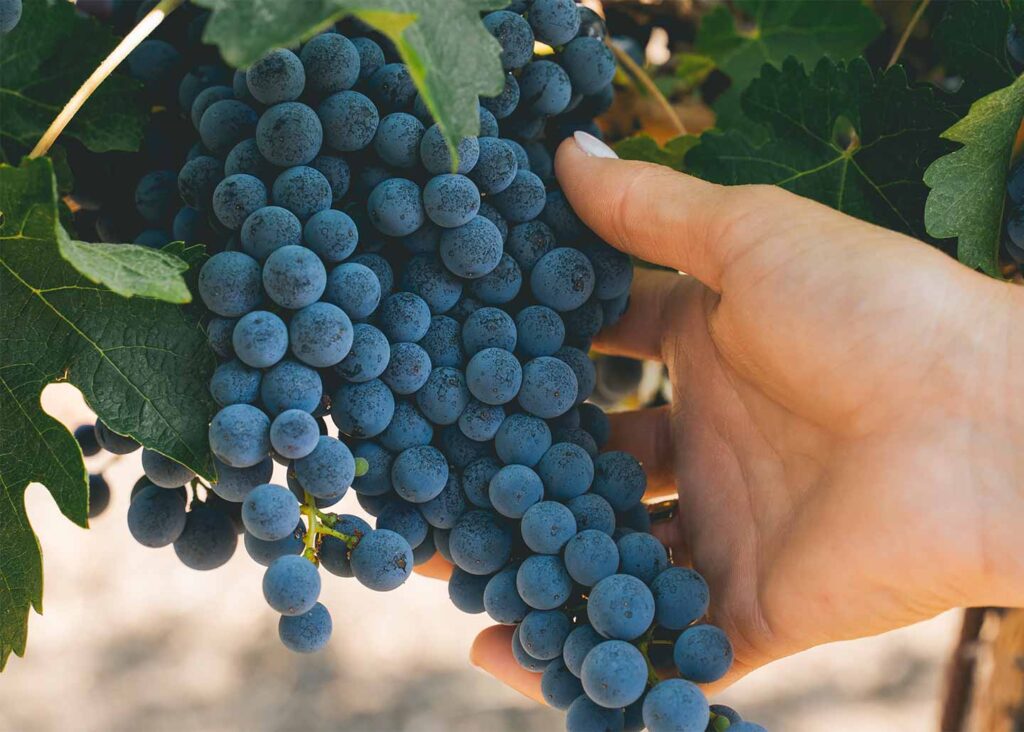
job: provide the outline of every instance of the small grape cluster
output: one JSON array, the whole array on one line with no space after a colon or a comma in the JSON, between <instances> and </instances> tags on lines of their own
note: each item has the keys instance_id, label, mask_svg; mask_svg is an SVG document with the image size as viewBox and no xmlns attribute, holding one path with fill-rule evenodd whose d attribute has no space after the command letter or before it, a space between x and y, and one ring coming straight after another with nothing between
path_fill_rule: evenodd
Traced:
<instances>
[{"instance_id":1,"label":"small grape cluster","mask_svg":"<svg viewBox=\"0 0 1024 732\"><path fill-rule=\"evenodd\" d=\"M697 684L718 680L732 664L732 647L721 629L701 621L708 608L708 587L696 571L671 566L666 548L649 533L644 470L632 455L608 449L609 418L590 401L597 377L588 353L592 338L626 311L632 279L631 260L597 239L575 215L553 176L552 150L578 129L600 135L592 119L610 105L615 64L600 17L570 0L521 0L482 19L501 45L505 84L498 96L479 100L480 136L459 140L455 158L393 46L351 20L292 49L277 49L235 74L206 59L182 74L185 59L167 39L146 40L128 63L156 98L177 80L177 111L199 137L178 170L156 169L140 177L134 207L146 226L136 240L158 246L174 239L204 243L212 253L197 277L211 347L221 360L209 387L220 408L208 428L218 476L206 495L237 507L247 552L267 568L262 586L286 647L305 653L324 647L333 629L330 613L320 602L320 568L384 592L402 585L414 567L438 554L454 565L448 592L457 608L515 626L511 650L522 667L540 674L544 699L567 712L568 730L758 730L729 708L709 706ZM210 569L228 561L238 540L194 499L187 515L178 489L196 476L161 455L143 453L147 480L129 507L129 529L145 546L171 545L190 568ZM351 489L375 522L326 512ZM270 483L274 460L287 467L287 486ZM183 44L196 43L203 16L196 14ZM669 665L682 677L661 681L654 667ZM535 40L550 52L535 56ZM328 434L327 416L340 436Z\"/></svg>"}]
</instances>

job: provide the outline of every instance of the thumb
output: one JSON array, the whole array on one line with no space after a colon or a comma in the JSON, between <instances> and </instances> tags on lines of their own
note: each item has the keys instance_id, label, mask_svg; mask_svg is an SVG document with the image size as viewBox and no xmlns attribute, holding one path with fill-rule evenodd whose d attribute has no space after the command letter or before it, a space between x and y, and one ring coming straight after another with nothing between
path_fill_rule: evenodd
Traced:
<instances>
[{"instance_id":1,"label":"thumb","mask_svg":"<svg viewBox=\"0 0 1024 732\"><path fill-rule=\"evenodd\" d=\"M557 176L567 198L580 218L603 239L619 249L642 259L691 274L712 289L719 291L724 270L741 251L755 243L754 237L739 238L735 233L743 227L735 226L752 204L752 192L762 187L725 188L651 163L620 160L603 142L585 132L577 132L559 147L555 163ZM766 223L761 215L757 232L764 236ZM742 200L736 190L746 190Z\"/></svg>"}]
</instances>

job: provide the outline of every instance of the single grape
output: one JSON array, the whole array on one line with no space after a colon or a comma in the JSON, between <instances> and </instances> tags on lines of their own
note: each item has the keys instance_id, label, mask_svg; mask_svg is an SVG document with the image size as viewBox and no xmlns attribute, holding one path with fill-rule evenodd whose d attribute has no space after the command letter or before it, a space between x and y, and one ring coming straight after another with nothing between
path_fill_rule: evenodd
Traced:
<instances>
[{"instance_id":1,"label":"single grape","mask_svg":"<svg viewBox=\"0 0 1024 732\"><path fill-rule=\"evenodd\" d=\"M266 186L259 179L247 174L236 174L223 179L215 188L212 199L213 212L221 224L231 230L240 229L248 216L258 209L267 205L268 201Z\"/></svg>"},{"instance_id":2,"label":"single grape","mask_svg":"<svg viewBox=\"0 0 1024 732\"><path fill-rule=\"evenodd\" d=\"M539 115L553 116L565 111L571 100L574 90L569 76L563 67L552 61L538 60L529 63L524 67L519 77L520 99L520 106Z\"/></svg>"},{"instance_id":3,"label":"single grape","mask_svg":"<svg viewBox=\"0 0 1024 732\"><path fill-rule=\"evenodd\" d=\"M220 99L209 105L202 114L199 125L200 138L204 146L217 156L225 155L238 143L254 135L259 116L249 105L235 99ZM200 101L201 94L196 103Z\"/></svg>"},{"instance_id":4,"label":"single grape","mask_svg":"<svg viewBox=\"0 0 1024 732\"><path fill-rule=\"evenodd\" d=\"M498 456L505 464L519 464L531 467L535 467L552 443L551 431L543 420L524 414L512 414L504 420L495 437L495 448Z\"/></svg>"},{"instance_id":5,"label":"single grape","mask_svg":"<svg viewBox=\"0 0 1024 732\"><path fill-rule=\"evenodd\" d=\"M356 320L366 318L375 312L381 298L381 284L374 272L364 265L353 262L346 262L335 267L328 275L323 299L338 306L352 319Z\"/></svg>"},{"instance_id":6,"label":"single grape","mask_svg":"<svg viewBox=\"0 0 1024 732\"><path fill-rule=\"evenodd\" d=\"M307 105L296 102L285 102L273 105L261 115L256 128L256 139L259 151L267 161L276 166L285 167L308 164L314 159L320 150L323 140L323 130L322 125L315 111Z\"/></svg>"},{"instance_id":7,"label":"single grape","mask_svg":"<svg viewBox=\"0 0 1024 732\"><path fill-rule=\"evenodd\" d=\"M516 261L523 272L529 273L541 258L556 247L556 238L551 229L544 223L538 220L533 220L515 225L510 229L506 250Z\"/></svg>"},{"instance_id":8,"label":"single grape","mask_svg":"<svg viewBox=\"0 0 1024 732\"><path fill-rule=\"evenodd\" d=\"M561 657L564 643L572 628L572 623L566 614L559 610L533 610L526 615L519 627L519 639L524 649L533 657L540 660L551 660Z\"/></svg>"},{"instance_id":9,"label":"single grape","mask_svg":"<svg viewBox=\"0 0 1024 732\"><path fill-rule=\"evenodd\" d=\"M271 445L276 453L287 459L300 459L311 453L318 443L320 435L317 422L309 413L296 409L291 409L283 412L276 417L271 424L270 435Z\"/></svg>"},{"instance_id":10,"label":"single grape","mask_svg":"<svg viewBox=\"0 0 1024 732\"><path fill-rule=\"evenodd\" d=\"M522 407L533 415L548 419L553 418L565 413L574 405L578 392L578 387L576 377L571 368L562 361L554 357L543 356L533 359L524 365L522 371L522 385L519 391L519 402Z\"/></svg>"},{"instance_id":11,"label":"single grape","mask_svg":"<svg viewBox=\"0 0 1024 732\"><path fill-rule=\"evenodd\" d=\"M466 376L468 388L475 398L487 404L494 405L506 404L515 398L519 391L523 379L522 368L519 362L511 352L498 348L485 348L471 358L466 368Z\"/></svg>"},{"instance_id":12,"label":"single grape","mask_svg":"<svg viewBox=\"0 0 1024 732\"><path fill-rule=\"evenodd\" d=\"M433 426L419 411L413 403L406 401L397 401L395 411L390 423L378 438L381 446L394 453L398 453L413 447L424 445L428 445L432 442L434 433Z\"/></svg>"},{"instance_id":13,"label":"single grape","mask_svg":"<svg viewBox=\"0 0 1024 732\"><path fill-rule=\"evenodd\" d=\"M567 732L591 732L598 730L605 732L622 732L624 728L624 715L622 709L610 709L599 706L588 698L585 694L581 694L567 709L566 724Z\"/></svg>"},{"instance_id":14,"label":"single grape","mask_svg":"<svg viewBox=\"0 0 1024 732\"><path fill-rule=\"evenodd\" d=\"M564 663L560 659L554 661L545 669L541 678L541 693L545 701L551 706L557 709L567 710L575 699L583 693L583 688L579 679L567 669Z\"/></svg>"},{"instance_id":15,"label":"single grape","mask_svg":"<svg viewBox=\"0 0 1024 732\"><path fill-rule=\"evenodd\" d=\"M563 247L549 252L539 259L531 271L530 286L533 293L540 303L558 311L574 310L584 304L593 292L596 279L593 267L589 259L579 250Z\"/></svg>"},{"instance_id":16,"label":"single grape","mask_svg":"<svg viewBox=\"0 0 1024 732\"><path fill-rule=\"evenodd\" d=\"M291 359L284 359L263 374L261 386L261 399L265 410L272 418L287 410L296 409L311 413L319 407L322 396L322 379L317 371Z\"/></svg>"},{"instance_id":17,"label":"single grape","mask_svg":"<svg viewBox=\"0 0 1024 732\"><path fill-rule=\"evenodd\" d=\"M500 10L484 16L483 23L486 28L498 41L502 48L501 58L503 69L511 70L520 68L530 61L533 54L534 42L534 33L528 22L520 14L504 10Z\"/></svg>"},{"instance_id":18,"label":"single grape","mask_svg":"<svg viewBox=\"0 0 1024 732\"><path fill-rule=\"evenodd\" d=\"M532 555L525 559L519 569L517 576L517 588L521 597L530 607L540 610L550 610L560 607L568 600L572 592L572 581L561 558L557 556L547 555Z\"/></svg>"},{"instance_id":19,"label":"single grape","mask_svg":"<svg viewBox=\"0 0 1024 732\"><path fill-rule=\"evenodd\" d=\"M254 406L243 404L235 404L223 408L213 417L209 430L209 439L211 450L218 459L232 467L243 468L254 466L266 457L270 448L269 435L270 421L266 414Z\"/></svg>"},{"instance_id":20,"label":"single grape","mask_svg":"<svg viewBox=\"0 0 1024 732\"><path fill-rule=\"evenodd\" d=\"M424 224L425 216L420 189L417 184L410 180L402 178L388 178L375 187L370 194L367 203L367 211L374 226L382 233L389 236L404 236L410 234Z\"/></svg>"},{"instance_id":21,"label":"single grape","mask_svg":"<svg viewBox=\"0 0 1024 732\"><path fill-rule=\"evenodd\" d=\"M591 587L601 580L616 573L619 567L620 555L617 545L607 533L593 529L585 529L572 537L565 546L564 560L567 570L574 581L585 587Z\"/></svg>"},{"instance_id":22,"label":"single grape","mask_svg":"<svg viewBox=\"0 0 1024 732\"><path fill-rule=\"evenodd\" d=\"M700 683L710 683L723 677L732 665L733 657L733 650L728 638L723 631L714 625L704 624L687 627L676 640L673 652L673 659L683 678Z\"/></svg>"},{"instance_id":23,"label":"single grape","mask_svg":"<svg viewBox=\"0 0 1024 732\"><path fill-rule=\"evenodd\" d=\"M369 381L378 377L384 372L390 357L390 348L386 336L376 327L358 322L353 328L353 341L348 355L335 367L335 371L346 380L356 383Z\"/></svg>"},{"instance_id":24,"label":"single grape","mask_svg":"<svg viewBox=\"0 0 1024 732\"><path fill-rule=\"evenodd\" d=\"M448 145L439 125L433 124L424 133L419 147L420 159L425 169L433 175L452 173L453 162ZM458 157L458 164L455 172L464 175L468 174L476 165L479 157L479 148L478 139L474 137L465 137L460 139L456 146Z\"/></svg>"},{"instance_id":25,"label":"single grape","mask_svg":"<svg viewBox=\"0 0 1024 732\"><path fill-rule=\"evenodd\" d=\"M369 95L379 108L387 112L399 111L410 106L416 94L416 87L406 65L401 63L388 63L377 70L368 80L366 85Z\"/></svg>"},{"instance_id":26,"label":"single grape","mask_svg":"<svg viewBox=\"0 0 1024 732\"><path fill-rule=\"evenodd\" d=\"M636 647L622 640L608 640L597 645L588 653L582 664L580 677L584 690L590 699L607 708L621 708L627 706L640 698L647 684L648 672L646 662L643 655Z\"/></svg>"},{"instance_id":27,"label":"single grape","mask_svg":"<svg viewBox=\"0 0 1024 732\"><path fill-rule=\"evenodd\" d=\"M287 351L288 343L288 331L283 321L275 314L265 311L253 311L241 318L235 326L232 333L232 345L234 351L242 362L254 368L267 368L279 362Z\"/></svg>"},{"instance_id":28,"label":"single grape","mask_svg":"<svg viewBox=\"0 0 1024 732\"><path fill-rule=\"evenodd\" d=\"M326 178L331 189L333 203L338 204L344 197L348 191L351 183L351 169L349 165L343 158L334 155L319 154L308 165L317 170Z\"/></svg>"},{"instance_id":29,"label":"single grape","mask_svg":"<svg viewBox=\"0 0 1024 732\"><path fill-rule=\"evenodd\" d=\"M519 627L516 627L512 636L511 643L513 656L517 663L524 669L533 673L539 673L544 671L551 662L533 658L523 647L519 639Z\"/></svg>"},{"instance_id":30,"label":"single grape","mask_svg":"<svg viewBox=\"0 0 1024 732\"><path fill-rule=\"evenodd\" d=\"M455 566L452 572L448 585L448 593L453 604L460 610L468 614L478 614L484 612L483 595L489 577L471 574Z\"/></svg>"},{"instance_id":31,"label":"single grape","mask_svg":"<svg viewBox=\"0 0 1024 732\"><path fill-rule=\"evenodd\" d=\"M629 575L614 574L599 581L593 588L589 596L587 606L587 616L594 628L607 638L623 640L632 640L638 637L648 629L654 617L654 600L650 591L642 581Z\"/></svg>"},{"instance_id":32,"label":"single grape","mask_svg":"<svg viewBox=\"0 0 1024 732\"><path fill-rule=\"evenodd\" d=\"M316 36L307 41L299 55L305 71L306 81L305 87L310 92L317 95L328 94L348 89L355 85L360 75L360 52L350 40L341 34L328 32Z\"/></svg>"},{"instance_id":33,"label":"single grape","mask_svg":"<svg viewBox=\"0 0 1024 732\"><path fill-rule=\"evenodd\" d=\"M488 492L490 500L496 511L509 518L522 518L527 509L543 499L543 485L535 472L525 465L505 465L491 479Z\"/></svg>"},{"instance_id":34,"label":"single grape","mask_svg":"<svg viewBox=\"0 0 1024 732\"><path fill-rule=\"evenodd\" d=\"M380 122L378 109L368 97L356 91L341 91L325 98L318 107L317 112L322 125L325 143L336 150L344 152L361 150L367 147L374 138Z\"/></svg>"},{"instance_id":35,"label":"single grape","mask_svg":"<svg viewBox=\"0 0 1024 732\"><path fill-rule=\"evenodd\" d=\"M671 679L660 682L648 692L643 704L643 722L651 732L678 732L679 730L701 732L707 727L709 716L709 706L703 694L696 685L681 679Z\"/></svg>"},{"instance_id":36,"label":"single grape","mask_svg":"<svg viewBox=\"0 0 1024 732\"><path fill-rule=\"evenodd\" d=\"M654 579L669 567L669 559L665 548L658 539L647 533L634 532L618 539L617 543L620 559L619 573L637 577L650 586Z\"/></svg>"},{"instance_id":37,"label":"single grape","mask_svg":"<svg viewBox=\"0 0 1024 732\"><path fill-rule=\"evenodd\" d=\"M359 68L358 81L364 81L385 64L385 58L384 53L380 46L370 38L361 37L351 38L351 42L357 50L359 57Z\"/></svg>"},{"instance_id":38,"label":"single grape","mask_svg":"<svg viewBox=\"0 0 1024 732\"><path fill-rule=\"evenodd\" d=\"M591 625L582 625L573 629L566 638L563 647L563 660L567 669L574 675L578 677L582 670L582 666L585 658L590 651L605 640Z\"/></svg>"},{"instance_id":39,"label":"single grape","mask_svg":"<svg viewBox=\"0 0 1024 732\"><path fill-rule=\"evenodd\" d=\"M302 61L292 52L286 49L276 49L269 52L252 64L246 71L246 83L249 91L256 100L263 104L269 105L296 99L301 95L305 87L306 75Z\"/></svg>"},{"instance_id":40,"label":"single grape","mask_svg":"<svg viewBox=\"0 0 1024 732\"><path fill-rule=\"evenodd\" d=\"M359 495L374 496L380 496L391 491L390 472L393 456L390 452L377 443L370 441L360 441L353 446L352 451L355 458L362 458L370 464L366 473L354 479L352 486Z\"/></svg>"},{"instance_id":41,"label":"single grape","mask_svg":"<svg viewBox=\"0 0 1024 732\"><path fill-rule=\"evenodd\" d=\"M496 405L488 405L474 399L468 403L458 420L459 428L464 435L470 439L479 442L485 442L493 439L505 418L505 411L503 407Z\"/></svg>"},{"instance_id":42,"label":"single grape","mask_svg":"<svg viewBox=\"0 0 1024 732\"><path fill-rule=\"evenodd\" d=\"M379 435L387 427L393 416L395 408L394 396L390 389L379 379L372 379L365 382L342 384L333 395L331 416L339 430L350 437L369 438Z\"/></svg>"},{"instance_id":43,"label":"single grape","mask_svg":"<svg viewBox=\"0 0 1024 732\"><path fill-rule=\"evenodd\" d=\"M464 224L442 232L439 248L440 255L446 267L454 274L460 277L471 279L482 277L492 271L501 260L503 244L501 234L493 223L484 217L477 215Z\"/></svg>"},{"instance_id":44,"label":"single grape","mask_svg":"<svg viewBox=\"0 0 1024 732\"><path fill-rule=\"evenodd\" d=\"M196 473L189 468L157 452L144 448L142 452L142 467L146 476L153 484L163 488L176 488L184 485L194 478Z\"/></svg>"},{"instance_id":45,"label":"single grape","mask_svg":"<svg viewBox=\"0 0 1024 732\"><path fill-rule=\"evenodd\" d=\"M333 627L331 617L325 606L317 601L311 609L304 613L296 616L282 615L279 621L279 636L285 647L292 651L300 653L311 653L322 649L330 639Z\"/></svg>"},{"instance_id":46,"label":"single grape","mask_svg":"<svg viewBox=\"0 0 1024 732\"><path fill-rule=\"evenodd\" d=\"M352 346L354 332L350 319L340 308L327 302L314 302L295 313L289 325L289 344L294 355L306 364L319 368L325 368L337 364L347 356Z\"/></svg>"},{"instance_id":47,"label":"single grape","mask_svg":"<svg viewBox=\"0 0 1024 732\"><path fill-rule=\"evenodd\" d=\"M383 529L377 529L362 537L351 554L351 564L354 575L359 582L368 588L379 591L389 591L401 585L410 576L413 566L413 558L412 549L404 538L394 532Z\"/></svg>"},{"instance_id":48,"label":"single grape","mask_svg":"<svg viewBox=\"0 0 1024 732\"><path fill-rule=\"evenodd\" d=\"M424 125L413 115L403 112L394 112L381 119L373 141L373 147L379 158L387 164L399 168L414 168L419 161L419 153L420 143L425 131Z\"/></svg>"},{"instance_id":49,"label":"single grape","mask_svg":"<svg viewBox=\"0 0 1024 732\"><path fill-rule=\"evenodd\" d=\"M520 528L524 542L531 550L539 554L558 554L576 534L575 518L567 507L554 501L542 501L528 508L523 515Z\"/></svg>"},{"instance_id":50,"label":"single grape","mask_svg":"<svg viewBox=\"0 0 1024 732\"><path fill-rule=\"evenodd\" d=\"M176 491L163 489L151 484L146 484L136 495L128 509L128 528L134 540L144 547L164 547L173 543L185 528L185 503Z\"/></svg>"},{"instance_id":51,"label":"single grape","mask_svg":"<svg viewBox=\"0 0 1024 732\"><path fill-rule=\"evenodd\" d=\"M647 482L646 475L638 460L630 454L620 451L612 451L601 454L594 462L594 478L592 492L606 499L616 511L625 511L640 501L646 489Z\"/></svg>"},{"instance_id":52,"label":"single grape","mask_svg":"<svg viewBox=\"0 0 1024 732\"><path fill-rule=\"evenodd\" d=\"M454 563L463 570L478 575L488 575L494 573L506 564L512 552L512 539L507 527L503 525L493 513L480 510L474 510L466 513L459 519L449 535L449 547Z\"/></svg>"},{"instance_id":53,"label":"single grape","mask_svg":"<svg viewBox=\"0 0 1024 732\"><path fill-rule=\"evenodd\" d=\"M411 395L420 389L429 377L431 370L431 361L425 350L415 343L396 343L391 346L391 353L387 367L381 376L381 380L390 387L396 395Z\"/></svg>"},{"instance_id":54,"label":"single grape","mask_svg":"<svg viewBox=\"0 0 1024 732\"><path fill-rule=\"evenodd\" d=\"M356 224L346 213L332 209L316 213L310 217L303 228L303 242L328 264L340 262L348 258L356 249L359 234Z\"/></svg>"},{"instance_id":55,"label":"single grape","mask_svg":"<svg viewBox=\"0 0 1024 732\"><path fill-rule=\"evenodd\" d=\"M237 546L237 533L231 518L225 513L207 504L193 503L187 515L184 530L173 543L175 554L184 565L192 569L203 571L215 569L225 564L233 555Z\"/></svg>"},{"instance_id":56,"label":"single grape","mask_svg":"<svg viewBox=\"0 0 1024 732\"><path fill-rule=\"evenodd\" d=\"M480 192L470 178L456 174L444 173L431 178L423 188L423 202L426 215L437 225L446 228L454 228L469 223L478 213L481 201Z\"/></svg>"},{"instance_id":57,"label":"single grape","mask_svg":"<svg viewBox=\"0 0 1024 732\"><path fill-rule=\"evenodd\" d=\"M254 465L243 468L236 468L226 464L215 458L215 462L217 470L217 481L211 485L215 494L228 501L240 503L254 487L270 480L273 469L273 463L271 457L266 457Z\"/></svg>"},{"instance_id":58,"label":"single grape","mask_svg":"<svg viewBox=\"0 0 1024 732\"><path fill-rule=\"evenodd\" d=\"M448 480L449 474L448 464L441 452L433 447L424 445L408 448L397 456L392 467L392 481L395 492L404 499L416 503L428 501L440 494Z\"/></svg>"},{"instance_id":59,"label":"single grape","mask_svg":"<svg viewBox=\"0 0 1024 732\"><path fill-rule=\"evenodd\" d=\"M540 41L551 46L560 46L567 43L575 37L580 27L580 13L574 0L535 0L530 5L528 19L536 37Z\"/></svg>"},{"instance_id":60,"label":"single grape","mask_svg":"<svg viewBox=\"0 0 1024 732\"><path fill-rule=\"evenodd\" d=\"M504 624L516 624L521 622L531 610L521 598L516 587L516 578L519 566L513 565L490 577L485 588L483 598L484 607L489 616L496 622Z\"/></svg>"},{"instance_id":61,"label":"single grape","mask_svg":"<svg viewBox=\"0 0 1024 732\"><path fill-rule=\"evenodd\" d=\"M297 479L301 486L314 497L329 499L342 497L352 483L355 476L355 460L347 446L337 438L321 435L318 439L316 447L306 456L294 461L293 468Z\"/></svg>"},{"instance_id":62,"label":"single grape","mask_svg":"<svg viewBox=\"0 0 1024 732\"><path fill-rule=\"evenodd\" d=\"M503 120L513 114L520 102L520 88L516 77L510 73L504 75L504 84L501 92L492 97L481 97L479 102L481 106L488 111L498 120Z\"/></svg>"},{"instance_id":63,"label":"single grape","mask_svg":"<svg viewBox=\"0 0 1024 732\"><path fill-rule=\"evenodd\" d=\"M430 528L417 507L411 503L399 498L392 493L386 504L377 517L376 528L389 530L403 537L413 549L419 546L426 538L430 532Z\"/></svg>"},{"instance_id":64,"label":"single grape","mask_svg":"<svg viewBox=\"0 0 1024 732\"><path fill-rule=\"evenodd\" d=\"M177 187L182 200L190 207L206 212L212 210L214 191L225 175L225 166L217 159L209 156L201 155L187 162L182 167L177 176Z\"/></svg>"},{"instance_id":65,"label":"single grape","mask_svg":"<svg viewBox=\"0 0 1024 732\"><path fill-rule=\"evenodd\" d=\"M544 207L546 199L545 184L533 173L525 169L521 164L512 182L505 189L491 197L490 201L505 219L512 224L519 224L533 220L540 214Z\"/></svg>"},{"instance_id":66,"label":"single grape","mask_svg":"<svg viewBox=\"0 0 1024 732\"><path fill-rule=\"evenodd\" d=\"M616 65L613 53L600 38L581 36L570 41L562 50L559 56L559 60L571 80L573 92L580 94L594 94L610 83L615 73Z\"/></svg>"},{"instance_id":67,"label":"single grape","mask_svg":"<svg viewBox=\"0 0 1024 732\"><path fill-rule=\"evenodd\" d=\"M286 208L304 222L316 213L329 209L333 200L333 192L327 178L318 170L309 166L295 166L282 171L272 183L271 196L274 204Z\"/></svg>"},{"instance_id":68,"label":"single grape","mask_svg":"<svg viewBox=\"0 0 1024 732\"><path fill-rule=\"evenodd\" d=\"M287 616L297 616L306 613L315 605L321 590L321 580L317 567L303 556L295 555L286 555L274 560L267 569L264 575L262 584L264 597L269 605L276 611Z\"/></svg>"},{"instance_id":69,"label":"single grape","mask_svg":"<svg viewBox=\"0 0 1024 732\"><path fill-rule=\"evenodd\" d=\"M453 471L449 470L448 480L439 495L419 505L420 511L427 523L436 529L443 529L448 530L454 527L459 519L467 510L467 505L458 475Z\"/></svg>"}]
</instances>

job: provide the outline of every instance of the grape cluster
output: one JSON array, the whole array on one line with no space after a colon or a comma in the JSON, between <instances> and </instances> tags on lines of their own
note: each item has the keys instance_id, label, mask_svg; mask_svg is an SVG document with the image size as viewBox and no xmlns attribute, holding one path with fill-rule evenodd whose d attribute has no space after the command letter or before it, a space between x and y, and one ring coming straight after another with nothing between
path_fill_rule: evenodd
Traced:
<instances>
[{"instance_id":1,"label":"grape cluster","mask_svg":"<svg viewBox=\"0 0 1024 732\"><path fill-rule=\"evenodd\" d=\"M134 497L127 520L134 537L147 546L171 545L187 566L210 570L231 558L240 525L247 553L267 568L262 584L266 602L280 614L280 638L293 651L314 652L329 640L333 620L319 598L322 569L384 592L402 585L416 565L439 555L454 565L448 591L455 606L516 627L511 650L522 667L540 674L545 700L566 712L569 732L610 729L694 730L757 729L726 708L711 709L696 684L721 679L732 662L732 647L722 630L701 621L708 608L708 586L694 570L672 567L666 550L649 532L644 470L632 455L608 449L609 418L590 401L597 377L588 353L594 335L620 318L628 303L633 264L586 229L558 187L552 168L553 147L577 130L600 134L592 119L610 105L615 64L600 17L570 0L522 0L482 18L503 49L504 90L479 102L480 135L459 140L455 157L391 44L356 22L344 22L295 49L274 49L247 69L231 72L195 50L204 16L197 13L182 38L146 40L128 61L154 98L169 98L196 141L179 165L148 171L138 180L133 203L145 227L136 240L159 246L173 239L204 243L212 254L197 277L211 347L220 360L209 387L219 408L208 429L218 474L204 502L181 500L184 485L200 483L190 471L149 450L142 457L147 480ZM374 521L328 512L350 489ZM287 486L270 483L274 461L286 466ZM680 677L660 682L654 667L673 667ZM537 57L535 40L553 51Z\"/></svg>"}]
</instances>

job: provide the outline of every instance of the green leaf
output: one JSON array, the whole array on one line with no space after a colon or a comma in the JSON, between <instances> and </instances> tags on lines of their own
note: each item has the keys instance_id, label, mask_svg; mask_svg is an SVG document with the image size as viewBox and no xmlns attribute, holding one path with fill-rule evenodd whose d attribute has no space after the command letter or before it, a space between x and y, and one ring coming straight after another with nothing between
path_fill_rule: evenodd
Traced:
<instances>
[{"instance_id":1,"label":"green leaf","mask_svg":"<svg viewBox=\"0 0 1024 732\"><path fill-rule=\"evenodd\" d=\"M49 383L66 380L79 388L92 409L117 433L125 434L209 477L215 473L207 442L207 425L214 409L206 386L215 364L200 326L187 318L183 308L149 298L125 298L84 278L60 254L56 182L49 159L27 160L19 169L0 164L0 339L0 440L4 454L0 467L0 669L12 651L22 656L25 649L29 606L42 611L42 569L40 549L25 512L23 494L30 481L45 484L63 514L82 527L86 525L88 491L82 455L70 432L40 409L40 392Z\"/></svg>"},{"instance_id":2,"label":"green leaf","mask_svg":"<svg viewBox=\"0 0 1024 732\"><path fill-rule=\"evenodd\" d=\"M860 0L824 2L817 0L739 0L730 4L745 17L737 19L726 5L719 5L703 17L695 42L695 50L713 59L718 68L730 77L731 85L714 104L720 129L741 124L740 95L750 82L760 74L762 66L767 63L779 67L785 58L792 56L809 68L825 55L836 61L850 60L858 56L883 28L883 22Z\"/></svg>"},{"instance_id":3,"label":"green leaf","mask_svg":"<svg viewBox=\"0 0 1024 732\"><path fill-rule=\"evenodd\" d=\"M701 84L716 67L715 61L709 56L693 53L684 53L677 56L674 77L682 88L691 89Z\"/></svg>"},{"instance_id":4,"label":"green leaf","mask_svg":"<svg viewBox=\"0 0 1024 732\"><path fill-rule=\"evenodd\" d=\"M764 126L771 137L764 145L756 146L736 131L704 133L698 146L689 152L685 160L690 172L711 181L725 184L772 183L857 217L899 231L925 238L923 212L927 191L922 179L923 171L933 160L951 150L951 144L938 136L957 119L930 86L908 87L903 67L895 66L876 79L866 62L858 59L845 66L823 58L810 76L797 61L788 58L780 71L768 65L742 96L745 115Z\"/></svg>"},{"instance_id":5,"label":"green leaf","mask_svg":"<svg viewBox=\"0 0 1024 732\"><path fill-rule=\"evenodd\" d=\"M685 170L684 159L688 151L699 143L700 137L693 135L683 135L670 140L662 147L647 134L640 134L622 140L614 144L614 150L619 157L624 159L646 161L666 166L681 171Z\"/></svg>"},{"instance_id":6,"label":"green leaf","mask_svg":"<svg viewBox=\"0 0 1024 732\"><path fill-rule=\"evenodd\" d=\"M931 189L925 208L925 224L930 235L939 238L958 237L957 255L961 262L995 277L1000 277L998 256L1006 190L1006 180L1017 130L1024 115L1024 77L1020 77L1010 86L992 93L973 104L968 115L943 133L941 137L963 144L961 148L934 161L925 172L924 181Z\"/></svg>"},{"instance_id":7,"label":"green leaf","mask_svg":"<svg viewBox=\"0 0 1024 732\"><path fill-rule=\"evenodd\" d=\"M22 22L0 42L0 135L27 147L35 144L66 103L118 41L108 28L94 19L77 13L71 3L61 1L25 0ZM70 122L63 134L77 139L94 152L138 150L147 114L140 83L117 72L104 81Z\"/></svg>"},{"instance_id":8,"label":"green leaf","mask_svg":"<svg viewBox=\"0 0 1024 732\"><path fill-rule=\"evenodd\" d=\"M963 77L963 85L956 95L964 108L981 97L1011 84L1016 77L1006 53L1007 32L1011 21L1010 12L1004 3L990 0L958 0L946 4L946 10L934 33L934 41L947 74L957 74Z\"/></svg>"},{"instance_id":9,"label":"green leaf","mask_svg":"<svg viewBox=\"0 0 1024 732\"><path fill-rule=\"evenodd\" d=\"M278 0L197 0L198 4L210 9L212 14L204 32L204 40L218 45L224 58L234 66L245 67L275 47L292 46L326 28L343 16L353 14L376 28L394 41L423 98L452 148L461 137L476 135L479 129L477 96L496 96L503 87L504 79L500 61L500 45L482 25L480 13L506 6L508 0L307 0L297 3L283 3Z\"/></svg>"},{"instance_id":10,"label":"green leaf","mask_svg":"<svg viewBox=\"0 0 1024 732\"><path fill-rule=\"evenodd\" d=\"M126 244L91 243L72 240L62 229L58 229L57 239L61 255L79 272L95 283L104 285L116 293L125 297L142 296L181 304L191 302L191 295L181 274L189 269L188 264L172 254L138 245Z\"/></svg>"}]
</instances>

